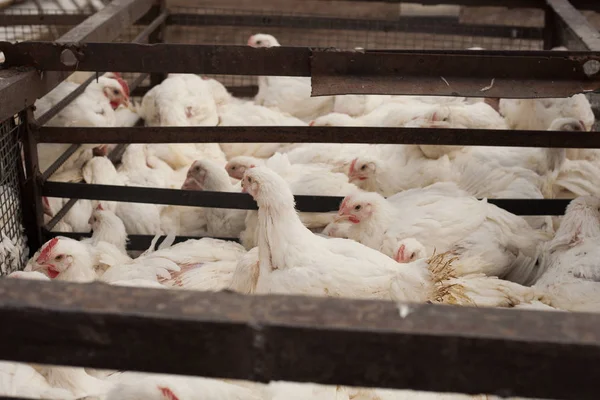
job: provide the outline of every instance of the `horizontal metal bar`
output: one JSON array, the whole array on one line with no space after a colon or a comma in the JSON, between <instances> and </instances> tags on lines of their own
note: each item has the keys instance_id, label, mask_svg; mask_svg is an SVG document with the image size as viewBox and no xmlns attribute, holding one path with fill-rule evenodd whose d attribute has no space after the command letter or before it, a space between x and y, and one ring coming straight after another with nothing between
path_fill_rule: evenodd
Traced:
<instances>
[{"instance_id":1,"label":"horizontal metal bar","mask_svg":"<svg viewBox=\"0 0 600 400\"><path fill-rule=\"evenodd\" d=\"M546 0L548 6L555 16L553 20L558 39L561 44L567 46L571 49L583 50L600 51L600 34L596 28L567 0Z\"/></svg>"},{"instance_id":2,"label":"horizontal metal bar","mask_svg":"<svg viewBox=\"0 0 600 400\"><path fill-rule=\"evenodd\" d=\"M600 73L586 74L583 67L589 62L599 62L600 53L574 54L556 57L557 51L543 56L511 56L495 55L489 52L454 52L447 54L443 52L419 54L381 51L360 53L356 52L319 51L311 55L312 96L351 94L395 94L511 98L568 97L578 93L600 89Z\"/></svg>"},{"instance_id":3,"label":"horizontal metal bar","mask_svg":"<svg viewBox=\"0 0 600 400\"><path fill-rule=\"evenodd\" d=\"M258 85L249 85L247 86L226 86L227 91L236 97L247 98L254 97L258 92ZM131 91L131 97L142 97L152 88L148 86L143 86Z\"/></svg>"},{"instance_id":4,"label":"horizontal metal bar","mask_svg":"<svg viewBox=\"0 0 600 400\"><path fill-rule=\"evenodd\" d=\"M19 66L33 66L42 70L71 70L94 71L110 69L125 72L224 74L237 75L312 76L313 95L348 94L409 94L517 98L540 97L566 97L580 92L600 90L600 72L584 69L586 63L600 61L600 52L526 52L504 51L338 51L297 47L253 48L246 46L193 45L186 44L79 43L61 44L42 42L24 42L15 44L0 43L0 50L4 51L8 65ZM63 63L65 53L69 53L77 62Z\"/></svg>"},{"instance_id":5,"label":"horizontal metal bar","mask_svg":"<svg viewBox=\"0 0 600 400\"><path fill-rule=\"evenodd\" d=\"M418 4L429 6L440 5L456 5L476 7L488 7L523 8L544 8L545 4L545 0L419 0ZM571 2L576 8L587 10L600 10L600 4L595 0L571 0ZM364 2L368 3L371 2L398 3L406 2L404 0L339 0L337 1ZM332 1L330 0L320 0L323 1Z\"/></svg>"},{"instance_id":6,"label":"horizontal metal bar","mask_svg":"<svg viewBox=\"0 0 600 400\"><path fill-rule=\"evenodd\" d=\"M74 26L79 24L91 15L89 14L22 14L0 13L0 26L7 27L5 26L10 26L29 25L27 26L43 25Z\"/></svg>"},{"instance_id":7,"label":"horizontal metal bar","mask_svg":"<svg viewBox=\"0 0 600 400\"><path fill-rule=\"evenodd\" d=\"M149 248L154 237L153 235L128 235L127 251L136 251L145 250ZM78 240L85 238L91 237L91 233L58 232L51 232L44 229L43 231L44 237L48 240L51 238L59 236L67 237ZM195 240L200 239L203 237L181 236L177 236L174 240L174 244L180 243L189 240ZM238 242L239 244L239 238L210 237L212 238L229 241ZM158 246L165 240L166 236L162 236L158 240L155 245Z\"/></svg>"},{"instance_id":8,"label":"horizontal metal bar","mask_svg":"<svg viewBox=\"0 0 600 400\"><path fill-rule=\"evenodd\" d=\"M600 356L600 316L596 314L495 309L419 304L408 304L409 315L400 317L398 304L391 302L283 295L250 296L227 292L207 292L116 287L100 283L82 284L13 279L0 280L0 320L12 329L0 329L0 353L5 360L71 366L179 374L258 381L293 381L323 384L391 388L554 399L597 400L597 375L592 365Z\"/></svg>"},{"instance_id":9,"label":"horizontal metal bar","mask_svg":"<svg viewBox=\"0 0 600 400\"><path fill-rule=\"evenodd\" d=\"M169 16L168 25L189 26L241 26L264 27L279 27L299 29L361 30L388 32L413 32L475 36L498 37L517 39L542 39L542 29L534 27L506 26L498 25L474 25L460 24L457 17L435 16L401 16L394 20L379 20L336 18L315 16L254 15L240 15L190 14L176 13Z\"/></svg>"},{"instance_id":10,"label":"horizontal metal bar","mask_svg":"<svg viewBox=\"0 0 600 400\"><path fill-rule=\"evenodd\" d=\"M96 200L162 204L216 208L256 210L257 206L255 202L248 194L240 193L198 191L126 186L101 185L78 183L67 183L46 181L42 187L42 194L49 197L66 198L92 199ZM570 200L560 199L546 199L542 200L524 199L487 199L488 202L515 214L520 215L562 215ZM296 195L295 198L297 210L304 212L328 212L337 211L344 197Z\"/></svg>"},{"instance_id":11,"label":"horizontal metal bar","mask_svg":"<svg viewBox=\"0 0 600 400\"><path fill-rule=\"evenodd\" d=\"M292 127L252 126L250 127L164 127L76 128L40 127L34 131L34 138L41 143L216 143L258 142L263 143L371 143L408 144L429 144L473 146L541 147L546 148L600 148L600 135L594 135L586 132L536 131L505 130L413 128L349 127Z\"/></svg>"}]
</instances>

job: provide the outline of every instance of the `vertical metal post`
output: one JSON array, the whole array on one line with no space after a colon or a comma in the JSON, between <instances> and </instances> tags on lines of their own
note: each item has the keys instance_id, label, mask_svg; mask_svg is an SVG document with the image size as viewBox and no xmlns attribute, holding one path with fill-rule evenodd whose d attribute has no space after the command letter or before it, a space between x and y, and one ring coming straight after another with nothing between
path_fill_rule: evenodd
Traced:
<instances>
[{"instance_id":1,"label":"vertical metal post","mask_svg":"<svg viewBox=\"0 0 600 400\"><path fill-rule=\"evenodd\" d=\"M159 43L164 43L166 36L166 31L167 21L165 21L153 32L149 35L148 40L148 44ZM168 75L164 73L151 73L150 76L150 82L151 88L161 83ZM153 13L151 9L152 19L158 17L161 13L167 9L166 0L160 0L158 6L154 7L155 11Z\"/></svg>"},{"instance_id":2,"label":"vertical metal post","mask_svg":"<svg viewBox=\"0 0 600 400\"><path fill-rule=\"evenodd\" d=\"M556 31L557 27L556 15L553 9L548 5L544 9L544 19L543 42L543 50L550 50L553 48L558 46L557 40L558 40Z\"/></svg>"},{"instance_id":3,"label":"vertical metal post","mask_svg":"<svg viewBox=\"0 0 600 400\"><path fill-rule=\"evenodd\" d=\"M42 234L43 218L43 209L40 184L41 180L41 174L39 168L37 148L37 142L32 133L31 121L34 121L32 108L28 108L20 129L23 148L23 159L24 170L20 168L22 187L22 203L24 224L31 256L43 243L44 239Z\"/></svg>"}]
</instances>

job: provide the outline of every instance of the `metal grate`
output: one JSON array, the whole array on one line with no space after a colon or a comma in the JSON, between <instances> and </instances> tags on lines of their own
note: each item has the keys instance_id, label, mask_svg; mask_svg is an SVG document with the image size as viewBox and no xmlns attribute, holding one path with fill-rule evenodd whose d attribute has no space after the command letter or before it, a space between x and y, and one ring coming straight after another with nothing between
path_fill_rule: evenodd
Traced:
<instances>
[{"instance_id":1,"label":"metal grate","mask_svg":"<svg viewBox=\"0 0 600 400\"><path fill-rule=\"evenodd\" d=\"M502 24L477 25L461 22L459 16L404 16L396 14L392 19L372 19L344 18L310 14L273 11L245 10L214 8L199 8L177 7L172 9L166 36L166 42L171 43L246 45L249 36L258 33L272 34L284 46L332 47L346 49L360 47L366 49L464 49L472 47L481 47L491 50L543 50L542 26L515 26L519 23L509 19L501 20ZM213 75L227 86L247 86L256 84L256 77Z\"/></svg>"},{"instance_id":2,"label":"metal grate","mask_svg":"<svg viewBox=\"0 0 600 400\"><path fill-rule=\"evenodd\" d=\"M23 268L27 260L28 252L22 224L22 212L19 181L19 168L22 168L21 161L21 145L19 139L19 118L15 117L0 123L0 275L5 275Z\"/></svg>"},{"instance_id":3,"label":"metal grate","mask_svg":"<svg viewBox=\"0 0 600 400\"><path fill-rule=\"evenodd\" d=\"M67 32L80 22L86 16L81 14L76 10L62 11L64 10L44 10L43 17L39 19L36 23L30 23L16 24L12 18L16 17L17 21L19 16L26 18L31 17L33 22L33 18L40 15L39 10L35 9L14 8L10 8L1 13L0 16L6 23L0 24L0 40L11 42L33 40L43 40L54 41Z\"/></svg>"}]
</instances>

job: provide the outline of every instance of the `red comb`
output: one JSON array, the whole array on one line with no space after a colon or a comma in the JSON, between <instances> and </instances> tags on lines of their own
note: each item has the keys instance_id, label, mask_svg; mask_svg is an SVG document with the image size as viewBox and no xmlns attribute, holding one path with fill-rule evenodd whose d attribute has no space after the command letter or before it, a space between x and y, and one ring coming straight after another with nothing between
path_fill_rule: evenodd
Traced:
<instances>
[{"instance_id":1,"label":"red comb","mask_svg":"<svg viewBox=\"0 0 600 400\"><path fill-rule=\"evenodd\" d=\"M355 158L351 163L349 171L350 174L354 173L357 160L359 159L357 158Z\"/></svg>"},{"instance_id":2,"label":"red comb","mask_svg":"<svg viewBox=\"0 0 600 400\"><path fill-rule=\"evenodd\" d=\"M100 202L99 204L98 204L96 209L99 210L104 210Z\"/></svg>"},{"instance_id":3,"label":"red comb","mask_svg":"<svg viewBox=\"0 0 600 400\"><path fill-rule=\"evenodd\" d=\"M342 204L341 202L340 210L343 210L346 206L347 203L349 199L349 196L347 196L347 197L343 199Z\"/></svg>"},{"instance_id":4,"label":"red comb","mask_svg":"<svg viewBox=\"0 0 600 400\"><path fill-rule=\"evenodd\" d=\"M52 239L43 247L41 252L35 262L39 264L48 261L51 252L58 242L59 239L55 237L55 238Z\"/></svg>"},{"instance_id":5,"label":"red comb","mask_svg":"<svg viewBox=\"0 0 600 400\"><path fill-rule=\"evenodd\" d=\"M47 206L48 207L50 207L49 201L47 197L43 196L42 199L43 204Z\"/></svg>"},{"instance_id":6,"label":"red comb","mask_svg":"<svg viewBox=\"0 0 600 400\"><path fill-rule=\"evenodd\" d=\"M310 120L309 126L314 126L315 122L313 119L311 122Z\"/></svg>"},{"instance_id":7,"label":"red comb","mask_svg":"<svg viewBox=\"0 0 600 400\"><path fill-rule=\"evenodd\" d=\"M126 95L128 97L130 96L130 92L129 87L126 81L119 76L121 75L117 75L115 79L118 81Z\"/></svg>"},{"instance_id":8,"label":"red comb","mask_svg":"<svg viewBox=\"0 0 600 400\"><path fill-rule=\"evenodd\" d=\"M173 393L171 389L167 387L158 387L161 392L162 396L169 400L179 400L177 396Z\"/></svg>"},{"instance_id":9,"label":"red comb","mask_svg":"<svg viewBox=\"0 0 600 400\"><path fill-rule=\"evenodd\" d=\"M112 73L115 77L116 78L122 78L121 74L117 72L111 72L111 75Z\"/></svg>"}]
</instances>

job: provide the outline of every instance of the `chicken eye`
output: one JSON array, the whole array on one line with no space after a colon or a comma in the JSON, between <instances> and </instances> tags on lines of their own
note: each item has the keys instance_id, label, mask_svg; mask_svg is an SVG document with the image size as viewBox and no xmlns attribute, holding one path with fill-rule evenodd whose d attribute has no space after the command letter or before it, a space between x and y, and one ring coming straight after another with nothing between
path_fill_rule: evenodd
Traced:
<instances>
[{"instance_id":1,"label":"chicken eye","mask_svg":"<svg viewBox=\"0 0 600 400\"><path fill-rule=\"evenodd\" d=\"M415 255L414 253L413 253L410 258L410 260L414 259Z\"/></svg>"},{"instance_id":2,"label":"chicken eye","mask_svg":"<svg viewBox=\"0 0 600 400\"><path fill-rule=\"evenodd\" d=\"M364 171L366 169L366 165L363 165L363 167L362 165L360 169Z\"/></svg>"},{"instance_id":3,"label":"chicken eye","mask_svg":"<svg viewBox=\"0 0 600 400\"><path fill-rule=\"evenodd\" d=\"M63 259L63 255L59 255L55 257L55 260L59 261Z\"/></svg>"},{"instance_id":4,"label":"chicken eye","mask_svg":"<svg viewBox=\"0 0 600 400\"><path fill-rule=\"evenodd\" d=\"M193 169L197 172L200 172L200 167L198 166Z\"/></svg>"},{"instance_id":5,"label":"chicken eye","mask_svg":"<svg viewBox=\"0 0 600 400\"><path fill-rule=\"evenodd\" d=\"M261 45L263 43L261 42L263 41L260 40L256 41L257 46L258 45Z\"/></svg>"},{"instance_id":6,"label":"chicken eye","mask_svg":"<svg viewBox=\"0 0 600 400\"><path fill-rule=\"evenodd\" d=\"M248 179L248 183L252 183L252 178L248 177L247 181Z\"/></svg>"},{"instance_id":7,"label":"chicken eye","mask_svg":"<svg viewBox=\"0 0 600 400\"><path fill-rule=\"evenodd\" d=\"M353 208L357 211L359 211L361 209L361 205L358 205Z\"/></svg>"},{"instance_id":8,"label":"chicken eye","mask_svg":"<svg viewBox=\"0 0 600 400\"><path fill-rule=\"evenodd\" d=\"M115 95L119 95L119 91L117 89L113 89L113 94Z\"/></svg>"},{"instance_id":9,"label":"chicken eye","mask_svg":"<svg viewBox=\"0 0 600 400\"><path fill-rule=\"evenodd\" d=\"M235 170L236 168L236 166L231 167L232 170Z\"/></svg>"}]
</instances>

